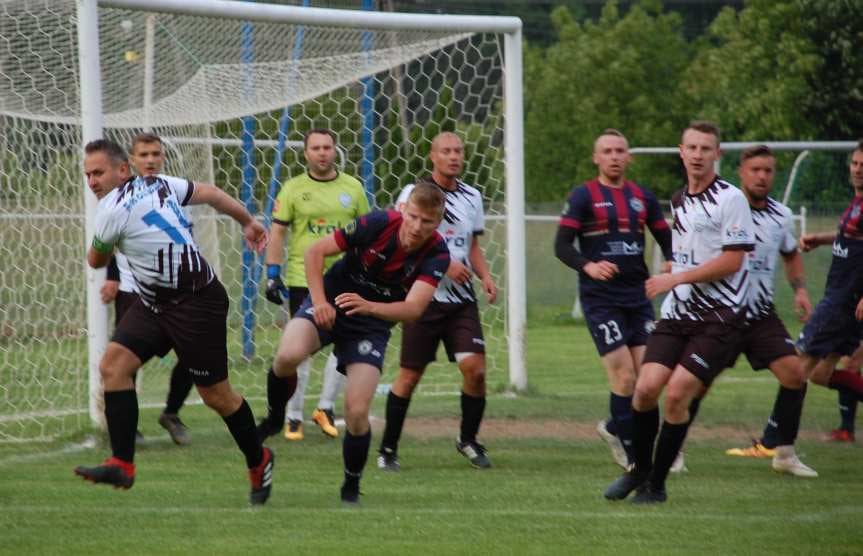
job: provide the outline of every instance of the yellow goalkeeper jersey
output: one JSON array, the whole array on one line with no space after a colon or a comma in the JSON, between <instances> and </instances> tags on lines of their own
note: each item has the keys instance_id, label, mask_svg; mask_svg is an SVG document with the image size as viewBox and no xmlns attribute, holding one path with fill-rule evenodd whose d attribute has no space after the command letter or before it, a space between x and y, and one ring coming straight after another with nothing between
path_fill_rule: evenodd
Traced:
<instances>
[{"instance_id":1,"label":"yellow goalkeeper jersey","mask_svg":"<svg viewBox=\"0 0 863 556\"><path fill-rule=\"evenodd\" d=\"M365 191L361 184L356 178L339 172L334 179L327 181L316 180L307 173L297 176L285 182L276 198L273 211L273 221L289 227L291 231L288 247L287 263L284 280L287 286L308 287L304 269L304 252L315 241L329 234L369 211L369 206ZM325 269L329 268L340 256L336 255L326 259Z\"/></svg>"}]
</instances>

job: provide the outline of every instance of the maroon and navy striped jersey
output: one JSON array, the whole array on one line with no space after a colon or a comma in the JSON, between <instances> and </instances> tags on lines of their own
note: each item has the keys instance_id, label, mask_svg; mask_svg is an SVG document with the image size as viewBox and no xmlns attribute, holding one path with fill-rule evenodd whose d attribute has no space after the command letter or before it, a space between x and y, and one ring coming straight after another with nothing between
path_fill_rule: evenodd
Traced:
<instances>
[{"instance_id":1,"label":"maroon and navy striped jersey","mask_svg":"<svg viewBox=\"0 0 863 556\"><path fill-rule=\"evenodd\" d=\"M829 295L834 296L847 297L855 301L863 295L863 222L860 217L863 212L863 197L855 196L840 218L837 235L832 247L833 255L825 289L825 297Z\"/></svg>"},{"instance_id":2,"label":"maroon and navy striped jersey","mask_svg":"<svg viewBox=\"0 0 863 556\"><path fill-rule=\"evenodd\" d=\"M643 303L646 299L644 281L650 276L644 260L645 226L649 228L661 247L667 260L671 258L671 235L658 201L650 191L630 181L625 181L622 187L607 186L595 179L573 189L566 202L559 225L574 229L578 238L580 253L592 262L605 260L617 264L619 272L613 279L606 281L594 280L583 271L579 272L581 298L621 305Z\"/></svg>"},{"instance_id":3,"label":"maroon and navy striped jersey","mask_svg":"<svg viewBox=\"0 0 863 556\"><path fill-rule=\"evenodd\" d=\"M450 264L450 255L445 241L437 232L417 250L411 253L406 252L398 240L398 233L403 220L400 212L379 210L371 212L353 221L343 228L336 230L335 239L340 248L345 249L345 254L326 274L328 279L336 279L349 282L352 288L344 284L343 291L354 291L369 301L390 302L403 301L414 282L420 279L436 288Z\"/></svg>"}]
</instances>

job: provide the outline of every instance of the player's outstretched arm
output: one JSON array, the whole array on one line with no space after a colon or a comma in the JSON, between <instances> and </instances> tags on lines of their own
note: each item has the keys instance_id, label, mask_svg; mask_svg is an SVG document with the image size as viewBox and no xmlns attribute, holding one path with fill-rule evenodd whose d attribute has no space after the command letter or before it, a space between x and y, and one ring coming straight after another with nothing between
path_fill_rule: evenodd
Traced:
<instances>
[{"instance_id":1,"label":"player's outstretched arm","mask_svg":"<svg viewBox=\"0 0 863 556\"><path fill-rule=\"evenodd\" d=\"M257 252L262 253L267 243L267 233L263 226L249 213L243 205L217 187L209 184L196 184L195 189L189 204L208 204L220 213L228 215L242 226L244 236L249 247Z\"/></svg>"},{"instance_id":2,"label":"player's outstretched arm","mask_svg":"<svg viewBox=\"0 0 863 556\"><path fill-rule=\"evenodd\" d=\"M799 240L799 248L804 252L810 251L822 245L827 245L833 243L836 238L836 232L825 232L826 233L803 234Z\"/></svg>"},{"instance_id":3,"label":"player's outstretched arm","mask_svg":"<svg viewBox=\"0 0 863 556\"><path fill-rule=\"evenodd\" d=\"M355 293L344 293L337 296L335 300L338 307L345 311L347 315L367 315L394 322L414 322L420 318L433 298L436 287L424 281L417 280L411 287L404 301L387 303L370 302Z\"/></svg>"},{"instance_id":4,"label":"player's outstretched arm","mask_svg":"<svg viewBox=\"0 0 863 556\"><path fill-rule=\"evenodd\" d=\"M747 252L741 249L724 251L719 255L691 269L677 273L661 274L650 277L645 283L647 298L652 299L659 295L669 291L678 285L691 283L716 281L736 272L741 268Z\"/></svg>"},{"instance_id":5,"label":"player's outstretched arm","mask_svg":"<svg viewBox=\"0 0 863 556\"><path fill-rule=\"evenodd\" d=\"M309 291L314 309L314 319L316 324L326 329L331 329L335 321L336 315L335 308L327 301L324 288L323 280L325 257L343 252L335 238L335 234L331 234L314 242L304 253L304 265Z\"/></svg>"}]
</instances>

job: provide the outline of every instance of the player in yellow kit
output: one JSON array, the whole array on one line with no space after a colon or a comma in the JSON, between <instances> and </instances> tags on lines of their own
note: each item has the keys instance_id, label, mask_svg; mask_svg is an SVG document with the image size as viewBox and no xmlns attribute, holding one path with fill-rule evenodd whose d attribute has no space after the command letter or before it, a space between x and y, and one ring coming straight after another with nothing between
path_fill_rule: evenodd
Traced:
<instances>
[{"instance_id":1,"label":"player in yellow kit","mask_svg":"<svg viewBox=\"0 0 863 556\"><path fill-rule=\"evenodd\" d=\"M336 136L332 131L325 129L312 129L304 136L304 153L307 164L307 172L286 181L278 194L274 208L270 240L266 252L267 278L266 298L281 306L284 297L288 298L290 312L293 316L308 293L303 254L311 244L369 211L369 206L365 191L357 179L341 172L335 167L336 149ZM334 438L339 435L334 422L333 407L345 378L336 371L336 358L331 354L327 361L320 400L312 418L325 434ZM302 428L304 393L308 381L310 361L306 360L300 366L293 380L298 381L288 404L284 435L289 440L297 441L303 438ZM259 434L264 438L274 434L280 430L285 420L283 415L280 422L264 420L259 427ZM284 257L284 241L289 228L290 232L285 283L281 277L281 267ZM337 260L338 256L326 258L325 271ZM275 380L270 369L268 380ZM283 401L276 407L284 407Z\"/></svg>"}]
</instances>

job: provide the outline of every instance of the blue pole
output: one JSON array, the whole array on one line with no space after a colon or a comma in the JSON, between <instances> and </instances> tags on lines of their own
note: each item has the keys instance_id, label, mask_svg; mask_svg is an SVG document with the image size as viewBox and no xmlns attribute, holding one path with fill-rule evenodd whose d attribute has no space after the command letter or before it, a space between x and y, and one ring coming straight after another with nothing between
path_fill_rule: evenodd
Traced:
<instances>
[{"instance_id":1,"label":"blue pole","mask_svg":"<svg viewBox=\"0 0 863 556\"><path fill-rule=\"evenodd\" d=\"M280 119L277 140L277 144L274 155L272 175L268 189L264 215L264 226L269 230L271 226L273 206L281 184L281 175L284 153L291 120L291 105L284 108ZM305 26L299 26L293 48L292 59L296 61L301 57ZM256 284L260 282L263 259L258 259L255 269L254 279ZM309 7L309 0L304 0L302 6Z\"/></svg>"},{"instance_id":2,"label":"blue pole","mask_svg":"<svg viewBox=\"0 0 863 556\"><path fill-rule=\"evenodd\" d=\"M255 253L242 241L243 289L241 304L243 319L242 337L244 358L251 359L255 354L254 332L256 319L254 309L255 302L257 295L257 281L254 275ZM254 140L256 129L256 122L253 116L247 116L242 119L242 185L240 193L241 201L253 216L258 212L254 196L254 186L256 179ZM249 22L244 22L242 28L242 62L248 67L244 86L246 93L250 95L253 85L250 64L254 61L253 38L253 25Z\"/></svg>"},{"instance_id":3,"label":"blue pole","mask_svg":"<svg viewBox=\"0 0 863 556\"><path fill-rule=\"evenodd\" d=\"M374 153L374 128L375 124L374 111L374 77L370 76L362 80L363 94L360 104L363 124L361 132L361 139L363 156L360 171L361 180L364 185L370 206L376 206L375 200ZM362 47L364 52L368 52L373 47L371 31L364 31L362 39ZM363 0L362 9L370 11L375 9L373 0Z\"/></svg>"}]
</instances>

